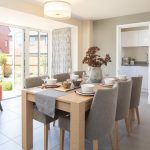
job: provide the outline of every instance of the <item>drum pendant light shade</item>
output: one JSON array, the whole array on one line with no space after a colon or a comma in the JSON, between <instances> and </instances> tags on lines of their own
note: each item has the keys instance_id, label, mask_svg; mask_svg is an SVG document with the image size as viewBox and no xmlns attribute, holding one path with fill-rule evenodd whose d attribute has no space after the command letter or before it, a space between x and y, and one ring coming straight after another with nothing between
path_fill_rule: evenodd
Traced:
<instances>
[{"instance_id":1,"label":"drum pendant light shade","mask_svg":"<svg viewBox=\"0 0 150 150\"><path fill-rule=\"evenodd\" d=\"M57 1L47 1L44 5L44 15L55 19L69 19L71 16L71 5L67 2L63 1L59 1L55 0Z\"/></svg>"}]
</instances>

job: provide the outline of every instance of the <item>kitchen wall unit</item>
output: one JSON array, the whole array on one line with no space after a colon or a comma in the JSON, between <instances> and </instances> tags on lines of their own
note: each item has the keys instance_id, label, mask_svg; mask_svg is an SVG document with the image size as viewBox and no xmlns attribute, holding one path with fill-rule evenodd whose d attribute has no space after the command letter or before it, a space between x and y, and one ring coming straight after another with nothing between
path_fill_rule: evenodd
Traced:
<instances>
[{"instance_id":1,"label":"kitchen wall unit","mask_svg":"<svg viewBox=\"0 0 150 150\"><path fill-rule=\"evenodd\" d=\"M148 34L148 30L135 30L133 31L125 31L121 33L121 43L122 47L135 47L142 46L146 46L150 45L148 43L149 39Z\"/></svg>"},{"instance_id":2,"label":"kitchen wall unit","mask_svg":"<svg viewBox=\"0 0 150 150\"><path fill-rule=\"evenodd\" d=\"M120 71L121 74L125 74L129 77L138 76L143 76L142 85L142 90L143 92L147 92L148 90L148 66L121 66Z\"/></svg>"},{"instance_id":3,"label":"kitchen wall unit","mask_svg":"<svg viewBox=\"0 0 150 150\"><path fill-rule=\"evenodd\" d=\"M127 75L130 79L130 77L139 76L143 76L142 87L142 91L145 92L149 92L150 94L150 89L149 82L150 84L149 77L150 70L149 67L149 45L150 39L149 35L150 33L149 24L142 23L140 24L141 23L133 25L134 24L125 25L121 25L117 27L117 71L118 69L117 75L122 74ZM150 103L150 98L149 101Z\"/></svg>"}]
</instances>

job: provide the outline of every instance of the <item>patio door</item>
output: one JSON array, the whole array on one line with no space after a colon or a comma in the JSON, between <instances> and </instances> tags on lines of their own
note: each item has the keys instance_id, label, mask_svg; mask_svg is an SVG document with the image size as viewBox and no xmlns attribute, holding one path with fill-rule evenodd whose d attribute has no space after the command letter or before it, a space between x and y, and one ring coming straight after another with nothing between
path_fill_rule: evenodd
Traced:
<instances>
[{"instance_id":1,"label":"patio door","mask_svg":"<svg viewBox=\"0 0 150 150\"><path fill-rule=\"evenodd\" d=\"M25 56L25 77L32 77L44 75L48 73L48 33L46 32L42 32L34 30L29 30L27 31L26 32L26 42L27 50Z\"/></svg>"},{"instance_id":2,"label":"patio door","mask_svg":"<svg viewBox=\"0 0 150 150\"><path fill-rule=\"evenodd\" d=\"M21 90L23 87L24 71L24 30L22 29L16 29L15 33L14 34L14 49L13 56L14 54L13 59L14 59L13 62L14 63L13 66L13 72L14 82L13 86L14 84L14 89L16 89Z\"/></svg>"}]
</instances>

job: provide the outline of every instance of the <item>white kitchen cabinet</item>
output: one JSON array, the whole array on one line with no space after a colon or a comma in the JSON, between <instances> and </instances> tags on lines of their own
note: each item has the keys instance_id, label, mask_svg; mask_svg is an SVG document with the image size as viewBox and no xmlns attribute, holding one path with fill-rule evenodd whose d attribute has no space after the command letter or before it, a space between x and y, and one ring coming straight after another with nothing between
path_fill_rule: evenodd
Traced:
<instances>
[{"instance_id":1,"label":"white kitchen cabinet","mask_svg":"<svg viewBox=\"0 0 150 150\"><path fill-rule=\"evenodd\" d=\"M148 46L149 44L148 30L140 30L139 33L139 45L142 46Z\"/></svg>"},{"instance_id":2,"label":"white kitchen cabinet","mask_svg":"<svg viewBox=\"0 0 150 150\"><path fill-rule=\"evenodd\" d=\"M136 73L137 71L137 75L142 75L143 76L142 85L142 90L144 91L148 91L148 67L139 66L135 67L137 68Z\"/></svg>"},{"instance_id":3,"label":"white kitchen cabinet","mask_svg":"<svg viewBox=\"0 0 150 150\"><path fill-rule=\"evenodd\" d=\"M148 67L146 66L121 66L119 72L119 74L124 74L128 76L129 78L135 76L139 76L139 75L143 76L142 85L142 91L148 91Z\"/></svg>"},{"instance_id":4,"label":"white kitchen cabinet","mask_svg":"<svg viewBox=\"0 0 150 150\"><path fill-rule=\"evenodd\" d=\"M133 47L144 46L148 46L149 44L148 30L138 30L134 31L128 31L120 33L123 35L121 35L122 43L121 42L122 47Z\"/></svg>"},{"instance_id":5,"label":"white kitchen cabinet","mask_svg":"<svg viewBox=\"0 0 150 150\"><path fill-rule=\"evenodd\" d=\"M128 31L126 32L122 32L122 47L129 47L138 46L138 32L136 31Z\"/></svg>"}]
</instances>

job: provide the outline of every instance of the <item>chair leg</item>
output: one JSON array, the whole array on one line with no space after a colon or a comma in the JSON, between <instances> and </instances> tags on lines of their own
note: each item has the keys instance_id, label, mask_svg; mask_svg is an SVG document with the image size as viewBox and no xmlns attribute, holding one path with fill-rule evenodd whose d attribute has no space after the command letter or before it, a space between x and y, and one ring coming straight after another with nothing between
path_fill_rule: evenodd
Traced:
<instances>
[{"instance_id":1,"label":"chair leg","mask_svg":"<svg viewBox=\"0 0 150 150\"><path fill-rule=\"evenodd\" d=\"M3 111L3 109L0 101L0 110Z\"/></svg>"},{"instance_id":2,"label":"chair leg","mask_svg":"<svg viewBox=\"0 0 150 150\"><path fill-rule=\"evenodd\" d=\"M114 136L114 132L112 132L112 134L110 136L112 146L112 150L117 150L117 144L116 146L117 141L116 143L116 137Z\"/></svg>"},{"instance_id":3,"label":"chair leg","mask_svg":"<svg viewBox=\"0 0 150 150\"><path fill-rule=\"evenodd\" d=\"M133 108L131 109L132 117L132 121L135 121L135 109Z\"/></svg>"},{"instance_id":4,"label":"chair leg","mask_svg":"<svg viewBox=\"0 0 150 150\"><path fill-rule=\"evenodd\" d=\"M120 149L119 148L119 130L118 132L119 128L118 121L116 121L115 124L115 134L116 146L116 150Z\"/></svg>"},{"instance_id":5,"label":"chair leg","mask_svg":"<svg viewBox=\"0 0 150 150\"><path fill-rule=\"evenodd\" d=\"M128 116L130 123L130 130L132 134L133 129L133 125L132 122L133 124L132 115L132 111L133 110L129 109L129 118Z\"/></svg>"},{"instance_id":6,"label":"chair leg","mask_svg":"<svg viewBox=\"0 0 150 150\"><path fill-rule=\"evenodd\" d=\"M137 106L136 111L136 117L137 115L138 124L140 124L140 121L139 110Z\"/></svg>"},{"instance_id":7,"label":"chair leg","mask_svg":"<svg viewBox=\"0 0 150 150\"><path fill-rule=\"evenodd\" d=\"M98 140L93 140L93 150L98 150Z\"/></svg>"},{"instance_id":8,"label":"chair leg","mask_svg":"<svg viewBox=\"0 0 150 150\"><path fill-rule=\"evenodd\" d=\"M130 127L129 118L127 116L125 119L125 123L128 135L129 137L131 135L131 131Z\"/></svg>"},{"instance_id":9,"label":"chair leg","mask_svg":"<svg viewBox=\"0 0 150 150\"><path fill-rule=\"evenodd\" d=\"M64 136L65 132L64 129L60 128L60 150L63 150L64 144Z\"/></svg>"},{"instance_id":10,"label":"chair leg","mask_svg":"<svg viewBox=\"0 0 150 150\"><path fill-rule=\"evenodd\" d=\"M48 150L48 134L49 124L44 124L44 150Z\"/></svg>"}]
</instances>

